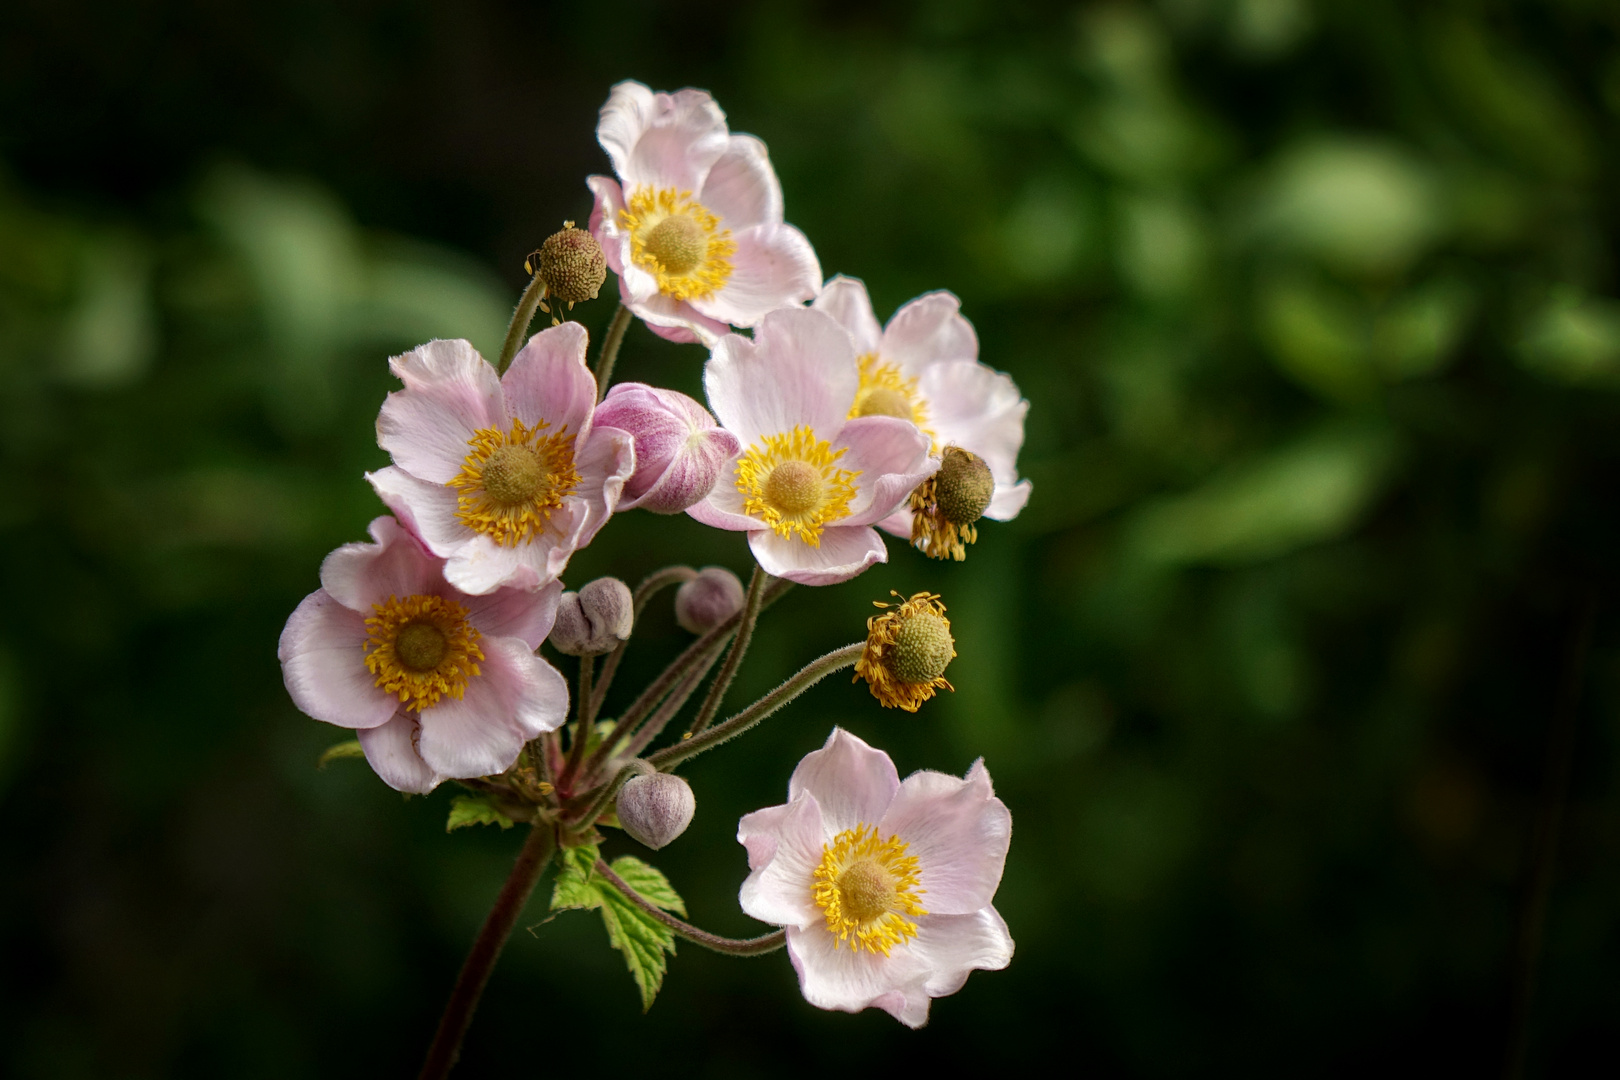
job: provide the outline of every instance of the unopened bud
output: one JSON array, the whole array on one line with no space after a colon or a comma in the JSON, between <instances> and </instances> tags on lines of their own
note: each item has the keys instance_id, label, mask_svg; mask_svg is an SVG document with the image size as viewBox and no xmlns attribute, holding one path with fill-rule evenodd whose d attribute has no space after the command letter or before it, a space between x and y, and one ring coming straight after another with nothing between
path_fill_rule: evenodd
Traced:
<instances>
[{"instance_id":1,"label":"unopened bud","mask_svg":"<svg viewBox=\"0 0 1620 1080\"><path fill-rule=\"evenodd\" d=\"M574 222L564 222L564 228L546 239L534 258L538 265L536 270L546 287L548 297L574 304L596 298L606 276L606 260L598 242L589 232L574 227Z\"/></svg>"},{"instance_id":2,"label":"unopened bud","mask_svg":"<svg viewBox=\"0 0 1620 1080\"><path fill-rule=\"evenodd\" d=\"M625 832L644 845L655 850L662 848L684 833L695 813L695 797L688 783L679 776L665 773L634 776L623 785L617 798L617 817Z\"/></svg>"},{"instance_id":3,"label":"unopened bud","mask_svg":"<svg viewBox=\"0 0 1620 1080\"><path fill-rule=\"evenodd\" d=\"M560 598L555 622L548 640L563 654L579 656L595 656L610 652L630 636L633 624L633 598L627 586L616 578L606 577L590 581L578 592L564 592Z\"/></svg>"},{"instance_id":4,"label":"unopened bud","mask_svg":"<svg viewBox=\"0 0 1620 1080\"><path fill-rule=\"evenodd\" d=\"M970 525L979 519L989 505L994 494L995 484L990 468L981 457L959 447L949 446L944 451L940 467L934 478L937 505L940 513L947 521L959 526Z\"/></svg>"},{"instance_id":5,"label":"unopened bud","mask_svg":"<svg viewBox=\"0 0 1620 1080\"><path fill-rule=\"evenodd\" d=\"M635 449L635 472L625 483L618 509L643 508L660 514L681 513L708 497L723 472L742 448L736 436L717 425L714 419L699 403L684 394L639 383L625 383L614 386L594 414L593 425L623 429L633 437Z\"/></svg>"},{"instance_id":6,"label":"unopened bud","mask_svg":"<svg viewBox=\"0 0 1620 1080\"><path fill-rule=\"evenodd\" d=\"M677 591L674 603L676 621L684 629L693 634L705 634L741 610L746 600L745 590L739 578L732 572L722 567L706 567L693 579L682 584Z\"/></svg>"}]
</instances>

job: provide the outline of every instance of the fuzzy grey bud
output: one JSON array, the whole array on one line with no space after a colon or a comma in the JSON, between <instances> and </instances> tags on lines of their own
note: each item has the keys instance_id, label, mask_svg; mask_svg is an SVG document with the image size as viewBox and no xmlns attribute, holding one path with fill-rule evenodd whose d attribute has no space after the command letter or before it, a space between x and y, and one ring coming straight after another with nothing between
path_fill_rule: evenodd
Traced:
<instances>
[{"instance_id":1,"label":"fuzzy grey bud","mask_svg":"<svg viewBox=\"0 0 1620 1080\"><path fill-rule=\"evenodd\" d=\"M610 652L630 636L633 623L633 598L627 586L616 578L607 577L590 581L578 592L565 592L560 598L555 622L548 640L563 654L579 656L596 656Z\"/></svg>"},{"instance_id":2,"label":"fuzzy grey bud","mask_svg":"<svg viewBox=\"0 0 1620 1080\"><path fill-rule=\"evenodd\" d=\"M695 797L688 783L679 776L666 773L634 776L624 784L617 798L617 814L620 823L626 833L644 845L655 850L662 848L684 833L695 813Z\"/></svg>"},{"instance_id":3,"label":"fuzzy grey bud","mask_svg":"<svg viewBox=\"0 0 1620 1080\"><path fill-rule=\"evenodd\" d=\"M708 632L742 609L746 599L744 587L737 575L722 567L706 567L693 579L682 584L677 591L674 603L676 622L688 632L701 635Z\"/></svg>"}]
</instances>

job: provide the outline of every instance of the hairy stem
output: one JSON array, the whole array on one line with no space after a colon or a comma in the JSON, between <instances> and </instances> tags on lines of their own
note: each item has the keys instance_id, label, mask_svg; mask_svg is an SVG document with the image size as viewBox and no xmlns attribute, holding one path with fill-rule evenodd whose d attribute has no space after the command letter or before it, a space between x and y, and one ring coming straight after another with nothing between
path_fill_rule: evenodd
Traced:
<instances>
[{"instance_id":1,"label":"hairy stem","mask_svg":"<svg viewBox=\"0 0 1620 1080\"><path fill-rule=\"evenodd\" d=\"M488 979L514 925L554 851L555 840L551 826L536 824L530 831L512 871L492 907L462 967L419 1075L419 1080L441 1080L448 1075L459 1055L461 1045Z\"/></svg>"},{"instance_id":2,"label":"hairy stem","mask_svg":"<svg viewBox=\"0 0 1620 1080\"><path fill-rule=\"evenodd\" d=\"M642 580L633 593L633 615L632 628L637 623L646 605L657 592L670 585L683 583L697 577L697 571L688 566L672 566L654 572ZM592 717L599 715L607 690L613 679L628 643L626 638L610 653L605 661L596 685L591 705Z\"/></svg>"},{"instance_id":3,"label":"hairy stem","mask_svg":"<svg viewBox=\"0 0 1620 1080\"><path fill-rule=\"evenodd\" d=\"M621 303L617 309L604 336L603 345L593 374L597 385L598 402L605 396L610 383L617 356L623 339L632 319L630 311Z\"/></svg>"},{"instance_id":4,"label":"hairy stem","mask_svg":"<svg viewBox=\"0 0 1620 1080\"><path fill-rule=\"evenodd\" d=\"M568 814L570 822L588 828L604 810L626 782L633 776L650 774L657 771L646 762L639 759L632 759L621 768L611 782L599 788L589 803L580 812Z\"/></svg>"},{"instance_id":5,"label":"hairy stem","mask_svg":"<svg viewBox=\"0 0 1620 1080\"><path fill-rule=\"evenodd\" d=\"M592 679L596 658L588 656L579 656L579 687L576 705L576 719L573 739L568 760L560 778L560 784L566 793L572 786L582 764L591 728L591 715L589 709L592 693Z\"/></svg>"},{"instance_id":6,"label":"hairy stem","mask_svg":"<svg viewBox=\"0 0 1620 1080\"><path fill-rule=\"evenodd\" d=\"M684 940L722 954L745 957L761 955L782 948L785 944L785 929L751 939L731 939L712 934L683 921L652 904L613 872L604 860L597 859L595 871L641 910L661 923Z\"/></svg>"},{"instance_id":7,"label":"hairy stem","mask_svg":"<svg viewBox=\"0 0 1620 1080\"><path fill-rule=\"evenodd\" d=\"M854 665L865 647L865 642L857 642L833 651L813 661L772 691L741 712L709 730L691 737L648 756L647 761L662 771L671 771L675 766L748 730L782 707L829 674Z\"/></svg>"},{"instance_id":8,"label":"hairy stem","mask_svg":"<svg viewBox=\"0 0 1620 1080\"><path fill-rule=\"evenodd\" d=\"M522 345L526 333L545 290L545 286L537 272L526 287L512 316L496 367L498 373L504 373L513 358Z\"/></svg>"},{"instance_id":9,"label":"hairy stem","mask_svg":"<svg viewBox=\"0 0 1620 1080\"><path fill-rule=\"evenodd\" d=\"M770 577L756 564L752 573L737 633L720 671L711 685L688 734L695 735L703 731L713 719L748 647L759 613L765 584Z\"/></svg>"},{"instance_id":10,"label":"hairy stem","mask_svg":"<svg viewBox=\"0 0 1620 1080\"><path fill-rule=\"evenodd\" d=\"M719 657L719 651L717 647L690 670L665 701L641 729L637 731L626 748L625 754L638 756L662 731L669 722L681 709Z\"/></svg>"}]
</instances>

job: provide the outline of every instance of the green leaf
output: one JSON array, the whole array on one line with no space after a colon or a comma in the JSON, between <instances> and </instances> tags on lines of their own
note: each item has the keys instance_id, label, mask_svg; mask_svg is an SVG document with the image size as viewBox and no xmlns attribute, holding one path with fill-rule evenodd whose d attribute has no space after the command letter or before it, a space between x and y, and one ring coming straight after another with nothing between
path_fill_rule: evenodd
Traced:
<instances>
[{"instance_id":1,"label":"green leaf","mask_svg":"<svg viewBox=\"0 0 1620 1080\"><path fill-rule=\"evenodd\" d=\"M335 760L350 758L364 758L364 752L358 740L350 740L334 744L326 749L320 756L317 762L317 769L325 769L329 763Z\"/></svg>"},{"instance_id":2,"label":"green leaf","mask_svg":"<svg viewBox=\"0 0 1620 1080\"><path fill-rule=\"evenodd\" d=\"M497 825L503 830L511 827L514 823L512 819L503 813L484 796L474 795L459 795L453 798L446 828L447 833L459 828L474 825Z\"/></svg>"},{"instance_id":3,"label":"green leaf","mask_svg":"<svg viewBox=\"0 0 1620 1080\"><path fill-rule=\"evenodd\" d=\"M675 952L674 932L644 912L594 871L599 852L593 844L564 850L559 856L560 870L553 889L551 909L599 909L612 947L621 953L641 995L644 1011L650 1008L661 986L667 966L666 955ZM661 872L633 857L625 856L613 861L612 868L626 883L658 907L685 914L684 903Z\"/></svg>"},{"instance_id":4,"label":"green leaf","mask_svg":"<svg viewBox=\"0 0 1620 1080\"><path fill-rule=\"evenodd\" d=\"M600 890L601 882L594 872L594 864L600 855L595 845L585 845L579 847L565 848L558 854L559 872L554 884L551 905L551 910L578 909L592 909L601 905Z\"/></svg>"},{"instance_id":5,"label":"green leaf","mask_svg":"<svg viewBox=\"0 0 1620 1080\"><path fill-rule=\"evenodd\" d=\"M638 893L658 907L684 916L686 912L683 900L673 888L661 871L632 856L622 856L610 864L613 871Z\"/></svg>"},{"instance_id":6,"label":"green leaf","mask_svg":"<svg viewBox=\"0 0 1620 1080\"><path fill-rule=\"evenodd\" d=\"M661 986L666 969L665 953L674 954L675 948L673 932L635 906L630 900L611 887L603 887L601 913L608 932L610 944L622 954L640 992L644 1012L650 1008Z\"/></svg>"}]
</instances>

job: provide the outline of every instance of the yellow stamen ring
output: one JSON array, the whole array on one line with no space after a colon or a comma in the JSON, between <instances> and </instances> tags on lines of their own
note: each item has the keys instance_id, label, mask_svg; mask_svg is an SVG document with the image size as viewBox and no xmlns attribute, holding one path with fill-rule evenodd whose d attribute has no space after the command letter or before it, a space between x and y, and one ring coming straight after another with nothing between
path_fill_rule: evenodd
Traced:
<instances>
[{"instance_id":1,"label":"yellow stamen ring","mask_svg":"<svg viewBox=\"0 0 1620 1080\"><path fill-rule=\"evenodd\" d=\"M736 488L745 495L744 512L758 517L783 538L796 535L811 547L819 547L821 533L826 526L850 515L849 504L856 492L854 481L862 472L838 468L833 464L847 452L843 448L834 453L828 440L818 440L810 427L796 426L791 433L769 436L747 450L738 461L736 469Z\"/></svg>"},{"instance_id":2,"label":"yellow stamen ring","mask_svg":"<svg viewBox=\"0 0 1620 1080\"><path fill-rule=\"evenodd\" d=\"M630 236L632 262L655 276L660 292L678 301L706 298L724 286L732 272L731 258L737 251L729 230L721 227L719 217L691 198L691 192L641 187L629 195L625 208L619 212L620 225Z\"/></svg>"},{"instance_id":3,"label":"yellow stamen ring","mask_svg":"<svg viewBox=\"0 0 1620 1080\"><path fill-rule=\"evenodd\" d=\"M929 439L934 452L938 452L935 434L929 426L927 403L919 391L917 378L904 376L897 365L881 362L875 352L858 356L859 384L848 418L878 415L891 416L911 421Z\"/></svg>"},{"instance_id":4,"label":"yellow stamen ring","mask_svg":"<svg viewBox=\"0 0 1620 1080\"><path fill-rule=\"evenodd\" d=\"M831 845L823 844L823 856L812 877L812 899L824 913L828 931L836 938L835 948L846 943L852 951L864 950L889 956L892 948L904 944L917 934L917 924L906 917L928 915L918 902L920 894L917 856L906 855L908 845L896 835L880 841L875 826L863 824L837 834Z\"/></svg>"},{"instance_id":5,"label":"yellow stamen ring","mask_svg":"<svg viewBox=\"0 0 1620 1080\"><path fill-rule=\"evenodd\" d=\"M509 547L526 542L545 529L553 512L582 480L574 464L573 439L566 427L551 435L542 434L549 424L542 420L533 429L515 418L508 433L495 428L479 429L468 443L470 450L458 475L447 485L458 490L457 519L468 528L491 537L498 544Z\"/></svg>"},{"instance_id":6,"label":"yellow stamen ring","mask_svg":"<svg viewBox=\"0 0 1620 1080\"><path fill-rule=\"evenodd\" d=\"M461 700L469 680L481 674L478 662L485 658L478 644L481 633L468 622L468 609L459 603L432 595L413 595L401 600L391 595L386 603L373 605L375 613L364 622L370 635L364 646L365 666L375 676L374 685L397 698L409 711L418 712L439 702L444 695Z\"/></svg>"}]
</instances>

